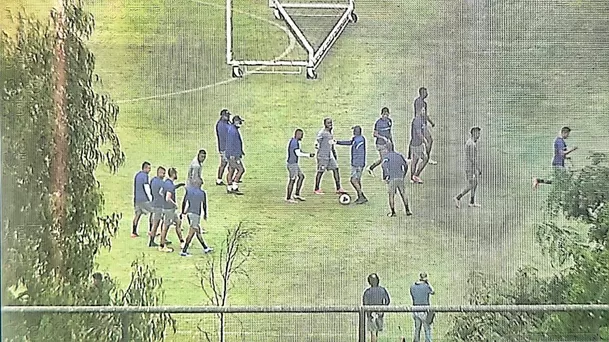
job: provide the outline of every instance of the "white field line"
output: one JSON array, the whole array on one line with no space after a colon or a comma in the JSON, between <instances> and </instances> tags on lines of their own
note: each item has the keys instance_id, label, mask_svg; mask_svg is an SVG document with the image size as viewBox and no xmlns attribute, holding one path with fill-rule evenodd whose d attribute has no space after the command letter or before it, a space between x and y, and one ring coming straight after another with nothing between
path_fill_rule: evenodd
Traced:
<instances>
[{"instance_id":1,"label":"white field line","mask_svg":"<svg viewBox=\"0 0 609 342\"><path fill-rule=\"evenodd\" d=\"M136 102L156 99L174 96L200 91L202 91L237 81L240 78L232 78L231 78L211 84L175 92L156 95L116 101L117 104L126 103L131 103ZM296 47L296 39L288 29L272 21L249 13L237 10L233 10L234 12L249 16L254 19L262 21L274 26L285 32L289 38L289 45L281 55L275 58L276 61L282 59L286 56ZM213 3L196 0L190 0L192 1L207 6L213 7L222 10L226 8ZM244 72L244 76L261 70L266 67L256 67L254 70Z\"/></svg>"}]
</instances>

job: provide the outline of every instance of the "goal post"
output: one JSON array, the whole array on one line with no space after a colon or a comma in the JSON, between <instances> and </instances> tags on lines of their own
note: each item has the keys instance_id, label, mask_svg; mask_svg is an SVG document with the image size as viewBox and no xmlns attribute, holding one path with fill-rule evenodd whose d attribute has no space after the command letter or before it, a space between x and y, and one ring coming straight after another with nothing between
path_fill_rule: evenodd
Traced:
<instances>
[{"instance_id":1,"label":"goal post","mask_svg":"<svg viewBox=\"0 0 609 342\"><path fill-rule=\"evenodd\" d=\"M301 69L306 69L306 78L311 79L317 78L316 70L349 24L357 22L354 0L334 0L339 2L332 3L333 0L268 0L268 6L277 20L282 20L296 41L306 52L306 58L298 59L249 60L235 58L233 50L233 0L226 0L226 63L232 67L232 77L240 77L254 73L270 73L299 74ZM310 38L305 35L301 26L293 18L298 16L311 17L331 17L338 18L319 46L315 47ZM276 71L275 67L291 67L299 70L297 72L284 70ZM305 13L301 15L294 14L295 9Z\"/></svg>"}]
</instances>

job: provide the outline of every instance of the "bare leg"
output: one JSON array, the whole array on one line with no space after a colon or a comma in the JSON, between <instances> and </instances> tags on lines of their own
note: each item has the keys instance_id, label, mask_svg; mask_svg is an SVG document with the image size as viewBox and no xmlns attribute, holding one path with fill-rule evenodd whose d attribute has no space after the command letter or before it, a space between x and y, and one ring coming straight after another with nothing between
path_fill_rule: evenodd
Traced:
<instances>
[{"instance_id":1,"label":"bare leg","mask_svg":"<svg viewBox=\"0 0 609 342\"><path fill-rule=\"evenodd\" d=\"M315 191L321 190L320 189L320 185L322 178L324 172L322 171L318 171L316 175L315 184Z\"/></svg>"},{"instance_id":2,"label":"bare leg","mask_svg":"<svg viewBox=\"0 0 609 342\"><path fill-rule=\"evenodd\" d=\"M294 179L290 179L288 183L287 188L286 200L290 200L292 198L292 194L295 183L295 181Z\"/></svg>"},{"instance_id":3,"label":"bare leg","mask_svg":"<svg viewBox=\"0 0 609 342\"><path fill-rule=\"evenodd\" d=\"M300 196L300 194L305 178L304 174L300 174L298 177L298 179L296 185L296 189L295 194L296 196Z\"/></svg>"},{"instance_id":4,"label":"bare leg","mask_svg":"<svg viewBox=\"0 0 609 342\"><path fill-rule=\"evenodd\" d=\"M191 228L190 228L182 249L182 253L187 253L188 248L192 240L195 235L195 229Z\"/></svg>"},{"instance_id":5,"label":"bare leg","mask_svg":"<svg viewBox=\"0 0 609 342\"><path fill-rule=\"evenodd\" d=\"M333 170L333 175L335 182L336 190L338 191L340 188L341 190L341 183L339 170L338 168Z\"/></svg>"}]
</instances>

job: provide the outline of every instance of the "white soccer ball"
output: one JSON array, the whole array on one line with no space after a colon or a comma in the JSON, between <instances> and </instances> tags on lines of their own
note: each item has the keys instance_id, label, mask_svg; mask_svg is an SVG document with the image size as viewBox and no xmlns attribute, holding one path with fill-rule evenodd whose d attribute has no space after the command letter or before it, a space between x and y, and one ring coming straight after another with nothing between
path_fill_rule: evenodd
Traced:
<instances>
[{"instance_id":1,"label":"white soccer ball","mask_svg":"<svg viewBox=\"0 0 609 342\"><path fill-rule=\"evenodd\" d=\"M351 202L351 198L348 194L344 193L339 196L339 203L343 205L349 205Z\"/></svg>"}]
</instances>

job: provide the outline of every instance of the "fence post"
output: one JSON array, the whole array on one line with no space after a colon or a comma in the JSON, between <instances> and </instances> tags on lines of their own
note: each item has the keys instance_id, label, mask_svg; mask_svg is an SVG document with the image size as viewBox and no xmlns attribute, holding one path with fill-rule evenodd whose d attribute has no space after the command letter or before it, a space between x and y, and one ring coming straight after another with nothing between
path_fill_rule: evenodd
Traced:
<instances>
[{"instance_id":1,"label":"fence post","mask_svg":"<svg viewBox=\"0 0 609 342\"><path fill-rule=\"evenodd\" d=\"M129 342L130 340L129 328L130 322L130 317L129 313L124 312L126 313L120 313L121 329L121 342Z\"/></svg>"},{"instance_id":2,"label":"fence post","mask_svg":"<svg viewBox=\"0 0 609 342\"><path fill-rule=\"evenodd\" d=\"M359 322L358 325L358 342L365 342L366 340L366 313L363 306L359 306L358 319Z\"/></svg>"}]
</instances>

